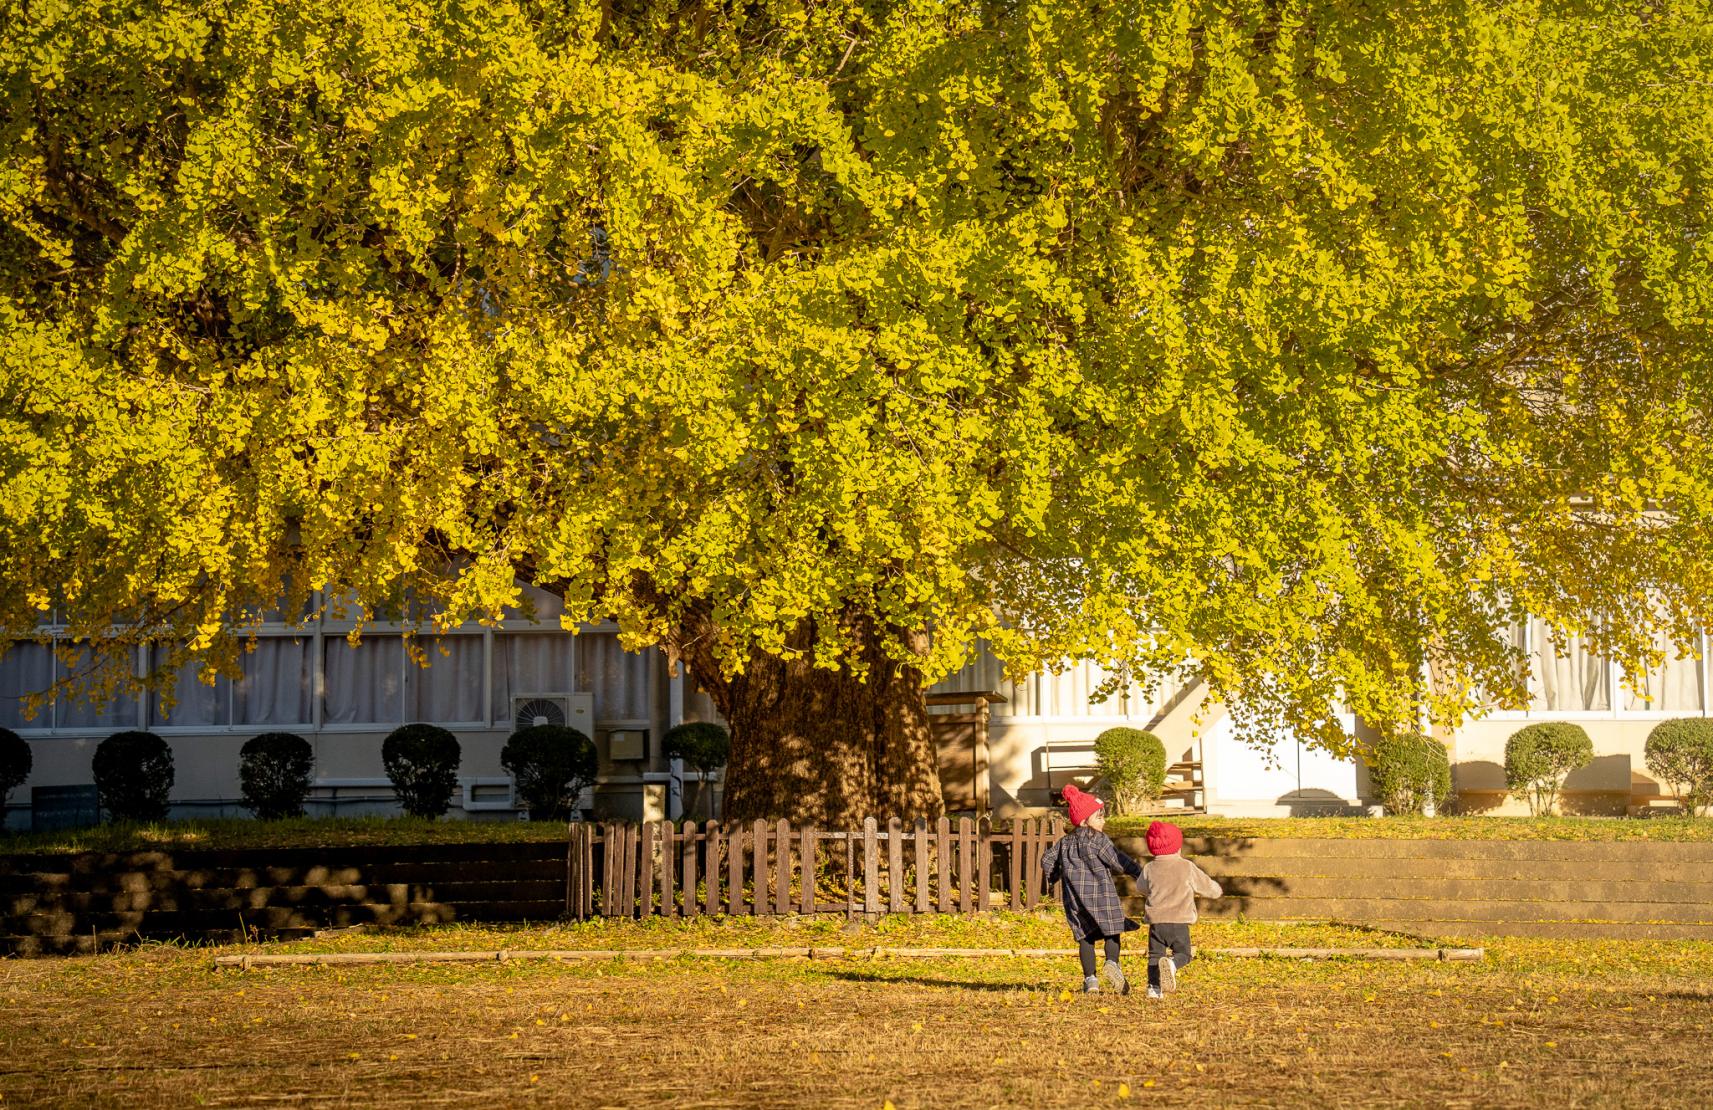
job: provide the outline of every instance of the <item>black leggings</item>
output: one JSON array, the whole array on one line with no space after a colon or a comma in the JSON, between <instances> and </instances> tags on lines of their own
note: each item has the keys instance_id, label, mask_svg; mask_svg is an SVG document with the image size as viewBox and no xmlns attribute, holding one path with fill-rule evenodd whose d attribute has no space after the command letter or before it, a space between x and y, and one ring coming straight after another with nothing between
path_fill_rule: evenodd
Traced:
<instances>
[{"instance_id":1,"label":"black leggings","mask_svg":"<svg viewBox=\"0 0 1713 1110\"><path fill-rule=\"evenodd\" d=\"M1081 940L1079 944L1079 957L1085 978L1094 976L1096 972L1096 954L1093 940ZM1118 962L1120 954L1120 938L1117 934L1098 938L1104 942L1104 954L1107 961Z\"/></svg>"}]
</instances>

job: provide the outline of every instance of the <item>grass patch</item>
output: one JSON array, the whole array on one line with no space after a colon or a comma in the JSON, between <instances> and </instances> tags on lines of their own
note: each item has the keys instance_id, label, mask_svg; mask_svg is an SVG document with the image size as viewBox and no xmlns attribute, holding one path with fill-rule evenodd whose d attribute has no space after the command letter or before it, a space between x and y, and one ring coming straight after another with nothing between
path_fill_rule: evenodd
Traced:
<instances>
[{"instance_id":1,"label":"grass patch","mask_svg":"<svg viewBox=\"0 0 1713 1110\"><path fill-rule=\"evenodd\" d=\"M791 918L710 917L522 925L457 924L349 931L319 938L252 946L253 952L308 953L487 950L740 948L745 947L852 947L1065 948L1075 946L1059 910L1053 908L1034 915L1004 912L968 917L953 915L888 915L873 925L849 924L837 917ZM1195 925L1195 944L1206 949L1238 947L1418 947L1428 944L1418 936L1356 926L1220 920ZM1124 943L1139 952L1145 943L1143 934L1131 933Z\"/></svg>"},{"instance_id":2,"label":"grass patch","mask_svg":"<svg viewBox=\"0 0 1713 1110\"><path fill-rule=\"evenodd\" d=\"M212 972L212 950L154 946L95 958L0 962L6 1060L0 1078L5 1103L164 1106L272 1102L393 1106L549 1102L585 1105L830 1106L1152 1105L1575 1106L1705 1105L1705 1046L1713 1032L1713 943L1659 942L1599 946L1533 941L1494 941L1481 964L1220 959L1215 949L1244 925L1197 928L1203 955L1183 973L1183 989L1164 1000L1075 993L1075 961L1010 959L785 961L304 967ZM1027 918L966 923L957 940L1003 946L1038 928L1065 942L1064 927ZM607 925L607 938L652 943L656 929ZM756 921L717 925L753 937ZM866 931L891 942L892 921ZM1133 946L1125 959L1133 977L1142 972ZM445 931L465 947L478 933Z\"/></svg>"},{"instance_id":3,"label":"grass patch","mask_svg":"<svg viewBox=\"0 0 1713 1110\"><path fill-rule=\"evenodd\" d=\"M1195 816L1174 820L1187 835L1232 838L1386 839L1407 840L1662 842L1713 842L1713 819L1682 817L1501 817L1497 816L1379 817L1224 818ZM1116 836L1142 835L1152 818L1119 817L1108 821L1107 832Z\"/></svg>"},{"instance_id":4,"label":"grass patch","mask_svg":"<svg viewBox=\"0 0 1713 1110\"><path fill-rule=\"evenodd\" d=\"M305 818L270 821L237 818L130 824L109 824L54 832L0 834L0 854L52 854L89 851L118 852L163 849L237 849L469 843L515 843L565 841L567 827L560 822L433 820L407 817L369 818Z\"/></svg>"}]
</instances>

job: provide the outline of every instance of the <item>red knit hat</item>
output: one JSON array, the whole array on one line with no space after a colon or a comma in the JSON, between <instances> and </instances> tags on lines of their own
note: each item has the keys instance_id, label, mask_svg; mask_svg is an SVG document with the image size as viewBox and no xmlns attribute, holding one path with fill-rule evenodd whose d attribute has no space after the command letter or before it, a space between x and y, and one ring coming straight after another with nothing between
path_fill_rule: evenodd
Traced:
<instances>
[{"instance_id":1,"label":"red knit hat","mask_svg":"<svg viewBox=\"0 0 1713 1110\"><path fill-rule=\"evenodd\" d=\"M1102 808L1104 804L1100 799L1083 791L1071 784L1063 788L1063 796L1068 809L1070 822L1074 826L1081 826L1096 812Z\"/></svg>"},{"instance_id":2,"label":"red knit hat","mask_svg":"<svg viewBox=\"0 0 1713 1110\"><path fill-rule=\"evenodd\" d=\"M1146 831L1146 843L1150 853L1155 856L1177 853L1181 850L1183 842L1183 832L1173 823L1153 820Z\"/></svg>"}]
</instances>

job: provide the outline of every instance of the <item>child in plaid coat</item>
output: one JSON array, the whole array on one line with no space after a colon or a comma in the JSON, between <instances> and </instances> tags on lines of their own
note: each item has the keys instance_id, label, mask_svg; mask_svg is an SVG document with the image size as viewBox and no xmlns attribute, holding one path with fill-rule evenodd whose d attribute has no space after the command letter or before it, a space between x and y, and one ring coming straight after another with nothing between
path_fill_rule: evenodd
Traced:
<instances>
[{"instance_id":1,"label":"child in plaid coat","mask_svg":"<svg viewBox=\"0 0 1713 1110\"><path fill-rule=\"evenodd\" d=\"M1078 943L1085 992L1099 992L1103 977L1109 989L1125 994L1129 988L1119 963L1121 933L1137 926L1126 921L1112 877L1120 871L1138 879L1143 871L1138 863L1116 848L1104 832L1103 802L1073 786L1066 786L1064 794L1073 830L1048 848L1042 858L1042 874L1046 884L1062 881L1061 899L1069 927ZM1099 978L1095 973L1095 941L1104 945L1105 963Z\"/></svg>"}]
</instances>

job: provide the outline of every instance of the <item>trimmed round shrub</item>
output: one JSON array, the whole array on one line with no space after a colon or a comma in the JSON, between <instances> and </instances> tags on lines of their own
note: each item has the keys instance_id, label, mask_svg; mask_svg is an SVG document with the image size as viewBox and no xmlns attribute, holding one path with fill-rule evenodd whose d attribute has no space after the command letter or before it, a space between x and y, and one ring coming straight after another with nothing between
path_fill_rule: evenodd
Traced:
<instances>
[{"instance_id":1,"label":"trimmed round shrub","mask_svg":"<svg viewBox=\"0 0 1713 1110\"><path fill-rule=\"evenodd\" d=\"M28 777L33 766L33 756L28 743L12 730L0 727L0 806L4 803L11 790L23 784Z\"/></svg>"},{"instance_id":2,"label":"trimmed round shrub","mask_svg":"<svg viewBox=\"0 0 1713 1110\"><path fill-rule=\"evenodd\" d=\"M92 760L92 770L101 809L114 821L159 821L167 815L168 797L175 778L172 752L167 743L156 734L144 731L126 731L109 735L97 747Z\"/></svg>"},{"instance_id":3,"label":"trimmed round shrub","mask_svg":"<svg viewBox=\"0 0 1713 1110\"><path fill-rule=\"evenodd\" d=\"M1375 794L1394 815L1421 814L1431 797L1437 809L1449 797L1452 787L1448 752L1441 742L1416 732L1382 736L1368 743L1365 756Z\"/></svg>"},{"instance_id":4,"label":"trimmed round shrub","mask_svg":"<svg viewBox=\"0 0 1713 1110\"><path fill-rule=\"evenodd\" d=\"M245 805L261 820L274 820L304 816L304 800L309 792L314 760L313 749L307 740L292 733L272 732L259 735L245 742L240 752L240 782Z\"/></svg>"},{"instance_id":5,"label":"trimmed round shrub","mask_svg":"<svg viewBox=\"0 0 1713 1110\"><path fill-rule=\"evenodd\" d=\"M1713 803L1713 718L1679 718L1662 721L1650 732L1645 745L1645 761L1649 770L1672 787L1685 811L1692 815L1703 815Z\"/></svg>"},{"instance_id":6,"label":"trimmed round shrub","mask_svg":"<svg viewBox=\"0 0 1713 1110\"><path fill-rule=\"evenodd\" d=\"M682 760L687 767L704 777L724 766L729 759L730 739L728 730L720 724L709 722L690 722L674 726L665 733L662 742L662 751L666 758Z\"/></svg>"},{"instance_id":7,"label":"trimmed round shrub","mask_svg":"<svg viewBox=\"0 0 1713 1110\"><path fill-rule=\"evenodd\" d=\"M432 819L442 816L448 809L457 786L457 773L461 760L461 747L456 737L448 730L427 723L412 723L390 732L383 742L382 755L385 771L405 812L411 816Z\"/></svg>"},{"instance_id":8,"label":"trimmed round shrub","mask_svg":"<svg viewBox=\"0 0 1713 1110\"><path fill-rule=\"evenodd\" d=\"M1115 814L1134 813L1159 796L1163 788L1166 769L1166 752L1163 742L1149 731L1116 726L1103 732L1094 741L1097 768L1108 784Z\"/></svg>"},{"instance_id":9,"label":"trimmed round shrub","mask_svg":"<svg viewBox=\"0 0 1713 1110\"><path fill-rule=\"evenodd\" d=\"M1507 784L1513 793L1528 802L1532 815L1539 816L1554 812L1562 785L1568 774L1591 763L1593 758L1592 741L1582 727L1569 722L1549 722L1524 727L1512 735L1506 743L1505 768Z\"/></svg>"},{"instance_id":10,"label":"trimmed round shrub","mask_svg":"<svg viewBox=\"0 0 1713 1110\"><path fill-rule=\"evenodd\" d=\"M711 722L686 722L673 727L663 735L662 750L665 758L682 760L686 767L696 773L698 778L696 793L684 807L685 814L694 814L701 804L706 782L710 774L725 766L729 759L730 735L724 726Z\"/></svg>"},{"instance_id":11,"label":"trimmed round shrub","mask_svg":"<svg viewBox=\"0 0 1713 1110\"><path fill-rule=\"evenodd\" d=\"M577 729L555 725L538 725L517 731L509 737L501 752L501 765L513 777L518 795L525 801L531 820L567 820L579 794L594 782L597 769L597 753L593 741Z\"/></svg>"}]
</instances>

